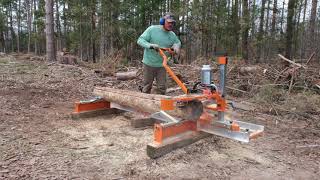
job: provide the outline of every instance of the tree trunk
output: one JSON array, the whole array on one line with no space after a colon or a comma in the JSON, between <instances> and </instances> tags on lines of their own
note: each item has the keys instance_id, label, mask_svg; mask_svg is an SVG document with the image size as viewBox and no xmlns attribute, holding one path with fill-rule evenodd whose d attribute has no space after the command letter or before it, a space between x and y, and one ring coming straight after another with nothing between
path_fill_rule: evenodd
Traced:
<instances>
[{"instance_id":1,"label":"tree trunk","mask_svg":"<svg viewBox=\"0 0 320 180\"><path fill-rule=\"evenodd\" d=\"M60 46L62 46L61 39L61 28L60 19L59 4L59 0L56 0L56 5L55 3L56 7L55 5L56 9L55 7L56 11L56 22L57 38L57 48L55 48L59 51L61 51L62 47Z\"/></svg>"},{"instance_id":2,"label":"tree trunk","mask_svg":"<svg viewBox=\"0 0 320 180\"><path fill-rule=\"evenodd\" d=\"M82 33L83 35L82 30L82 13L80 13L79 28L79 33L80 45L79 43L80 49L80 60L83 61L83 37Z\"/></svg>"},{"instance_id":3,"label":"tree trunk","mask_svg":"<svg viewBox=\"0 0 320 180\"><path fill-rule=\"evenodd\" d=\"M56 59L56 55L54 37L54 26L53 11L53 7L54 3L53 0L46 0L45 2L46 20L46 48L47 60L50 61L55 61Z\"/></svg>"},{"instance_id":4,"label":"tree trunk","mask_svg":"<svg viewBox=\"0 0 320 180\"><path fill-rule=\"evenodd\" d=\"M256 5L256 0L253 0L252 11L251 15L252 13L251 20L251 29L252 27L251 31L251 35L252 39L254 38L255 34L255 28L256 30L255 25L256 27L255 23L255 19L256 15L255 17Z\"/></svg>"},{"instance_id":5,"label":"tree trunk","mask_svg":"<svg viewBox=\"0 0 320 180\"><path fill-rule=\"evenodd\" d=\"M105 54L105 17L104 19L105 14L104 9L105 11L105 3L103 2L101 2L101 12L100 12L101 14L99 18L100 30L100 61L101 63L104 58Z\"/></svg>"},{"instance_id":6,"label":"tree trunk","mask_svg":"<svg viewBox=\"0 0 320 180\"><path fill-rule=\"evenodd\" d=\"M267 36L268 38L269 28L269 14L270 8L271 0L268 0L267 8L267 12L265 13L267 13L266 22L265 29L265 33Z\"/></svg>"},{"instance_id":7,"label":"tree trunk","mask_svg":"<svg viewBox=\"0 0 320 180\"><path fill-rule=\"evenodd\" d=\"M5 45L5 41L4 32L2 31L0 31L0 35L1 49L0 50L5 53L6 51Z\"/></svg>"},{"instance_id":8,"label":"tree trunk","mask_svg":"<svg viewBox=\"0 0 320 180\"><path fill-rule=\"evenodd\" d=\"M319 0L312 0L312 4L310 20L310 30L309 28L310 37L309 41L310 43L310 47L308 47L312 50L310 51L313 51L315 42L315 29L317 13L317 1Z\"/></svg>"},{"instance_id":9,"label":"tree trunk","mask_svg":"<svg viewBox=\"0 0 320 180\"><path fill-rule=\"evenodd\" d=\"M282 31L279 33L283 34L283 29L284 15L284 10L285 2L283 1L282 11L281 18L281 27L280 31Z\"/></svg>"},{"instance_id":10,"label":"tree trunk","mask_svg":"<svg viewBox=\"0 0 320 180\"><path fill-rule=\"evenodd\" d=\"M264 43L262 43L264 31L263 30L264 21L265 7L266 0L262 0L262 4L260 13L260 17L259 32L257 40L258 40L258 59L257 59L259 63L261 57L263 45L262 44Z\"/></svg>"},{"instance_id":11,"label":"tree trunk","mask_svg":"<svg viewBox=\"0 0 320 180\"><path fill-rule=\"evenodd\" d=\"M20 16L21 10L21 0L19 0L18 3L17 18L17 50L18 54L20 51L20 35L21 29L20 31L21 25L21 14Z\"/></svg>"},{"instance_id":12,"label":"tree trunk","mask_svg":"<svg viewBox=\"0 0 320 180\"><path fill-rule=\"evenodd\" d=\"M63 23L63 38L62 45L63 47L67 47L67 43L68 44L66 39L67 37L67 29L68 23L67 25L66 11L67 11L66 7L66 3L65 1L61 2L63 3L63 15L62 19Z\"/></svg>"},{"instance_id":13,"label":"tree trunk","mask_svg":"<svg viewBox=\"0 0 320 180\"><path fill-rule=\"evenodd\" d=\"M28 0L26 1L27 11L27 18L28 22L27 20L28 32L28 53L30 53L31 49L31 34L32 28L31 30L32 22L32 12L33 4L33 0Z\"/></svg>"},{"instance_id":14,"label":"tree trunk","mask_svg":"<svg viewBox=\"0 0 320 180\"><path fill-rule=\"evenodd\" d=\"M289 0L288 7L287 25L286 36L286 58L291 59L292 53L293 33L294 28L295 30L295 22L293 21L294 13L295 6L296 0Z\"/></svg>"},{"instance_id":15,"label":"tree trunk","mask_svg":"<svg viewBox=\"0 0 320 180\"><path fill-rule=\"evenodd\" d=\"M242 51L243 59L248 60L248 41L249 25L249 21L250 17L248 7L248 0L244 0L242 1L243 3L243 19L242 36Z\"/></svg>"},{"instance_id":16,"label":"tree trunk","mask_svg":"<svg viewBox=\"0 0 320 180\"><path fill-rule=\"evenodd\" d=\"M96 5L95 2L96 4L95 0L94 1L92 4L91 20L91 27L92 31L91 36L92 52L92 57L93 63L96 63L96 55L95 40L96 39L95 36L96 23L95 18Z\"/></svg>"},{"instance_id":17,"label":"tree trunk","mask_svg":"<svg viewBox=\"0 0 320 180\"><path fill-rule=\"evenodd\" d=\"M17 37L16 36L15 31L14 33L13 22L13 16L12 11L13 13L12 4L10 4L9 7L9 11L10 15L9 13L10 24L10 28L11 42L11 52L14 52L14 44L16 43L14 43Z\"/></svg>"},{"instance_id":18,"label":"tree trunk","mask_svg":"<svg viewBox=\"0 0 320 180\"><path fill-rule=\"evenodd\" d=\"M277 0L274 0L273 7L272 23L271 28L271 34L273 39L275 38L274 35L275 37L276 24L277 10L278 12L277 7Z\"/></svg>"},{"instance_id":19,"label":"tree trunk","mask_svg":"<svg viewBox=\"0 0 320 180\"><path fill-rule=\"evenodd\" d=\"M37 54L38 54L38 49L37 38L34 38L34 53ZM34 9L33 14L35 20L35 13L37 10L37 0L34 0L34 5L33 3L34 8L32 9ZM34 23L33 28L33 33L36 34L37 34L37 27L36 23Z\"/></svg>"},{"instance_id":20,"label":"tree trunk","mask_svg":"<svg viewBox=\"0 0 320 180\"><path fill-rule=\"evenodd\" d=\"M301 3L297 3L297 5L299 5L298 9L296 8L298 11L295 16L295 18L294 22L296 22L296 27L294 33L294 52L297 52L297 49L299 45L299 38L301 38L300 35L301 35L300 32L300 20L302 7L302 0L300 0L301 2ZM295 55L298 53L293 54Z\"/></svg>"},{"instance_id":21,"label":"tree trunk","mask_svg":"<svg viewBox=\"0 0 320 180\"><path fill-rule=\"evenodd\" d=\"M304 0L304 6L303 15L303 19L302 23L303 21L302 33L301 37L306 37L306 21L305 19L306 15L307 1L309 0ZM300 41L300 56L301 60L305 55L306 45L304 38L301 38Z\"/></svg>"},{"instance_id":22,"label":"tree trunk","mask_svg":"<svg viewBox=\"0 0 320 180\"><path fill-rule=\"evenodd\" d=\"M237 50L239 39L239 33L240 27L238 15L239 1L240 0L233 0L235 1L233 6L232 7L232 16L233 30L234 42L232 44L233 47L232 48L233 53L237 54Z\"/></svg>"},{"instance_id":23,"label":"tree trunk","mask_svg":"<svg viewBox=\"0 0 320 180\"><path fill-rule=\"evenodd\" d=\"M267 9L267 13L266 11L267 15L266 19L265 32L265 41L264 39L266 46L264 48L263 53L264 51L264 56L267 60L269 58L270 46L273 46L270 44L269 29L269 16L270 8L271 0L268 0Z\"/></svg>"}]
</instances>

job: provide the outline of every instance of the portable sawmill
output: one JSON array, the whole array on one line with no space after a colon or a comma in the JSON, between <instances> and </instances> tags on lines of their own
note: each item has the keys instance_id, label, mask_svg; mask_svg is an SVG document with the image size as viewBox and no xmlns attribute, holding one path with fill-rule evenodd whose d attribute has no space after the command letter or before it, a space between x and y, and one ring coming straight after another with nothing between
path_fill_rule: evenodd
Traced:
<instances>
[{"instance_id":1,"label":"portable sawmill","mask_svg":"<svg viewBox=\"0 0 320 180\"><path fill-rule=\"evenodd\" d=\"M165 123L178 123L184 120L190 120L197 121L197 130L200 131L225 137L244 142L248 142L262 133L264 130L263 126L240 121L237 119L225 119L225 112L227 108L225 87L226 81L226 72L228 60L227 56L222 56L218 57L220 76L219 86L216 86L212 81L212 74L210 65L203 65L201 72L201 81L194 84L193 88L189 89L184 85L167 64L167 55L163 52L168 52L173 55L173 50L169 48L163 48L158 50L163 58L163 65L168 73L172 78L181 88L185 95L176 98L162 99L161 102L161 111L154 114L150 117L163 121ZM166 112L174 109L175 108L179 108L186 109L187 116L183 119L170 116ZM217 111L217 118L214 117Z\"/></svg>"},{"instance_id":2,"label":"portable sawmill","mask_svg":"<svg viewBox=\"0 0 320 180\"><path fill-rule=\"evenodd\" d=\"M213 81L211 65L203 65L201 72L201 81L195 83L192 88L188 88L174 73L167 63L169 55L173 55L174 51L170 48L160 48L158 51L163 59L163 65L170 77L176 82L183 92L183 95L171 97L169 96L158 96L161 98L152 98L152 104L159 103L159 109L155 111L148 111L148 104L143 108L138 107L133 104L129 104L123 105L122 101L115 100L113 102L103 96L87 101L81 101L76 103L74 114L99 110L112 109L122 109L120 110L139 112L149 116L149 121L154 123L154 141L147 146L147 153L149 157L154 158L161 156L173 150L192 143L211 134L220 136L232 139L246 143L262 134L264 130L264 126L243 122L238 119L233 119L226 116L226 111L229 107L226 101L226 74L228 59L226 55L222 55L217 58L219 66L219 85L216 85ZM136 92L135 96L139 97L144 96L143 93ZM122 96L126 96L123 90L119 90ZM97 95L101 95L98 90L93 92Z\"/></svg>"}]
</instances>

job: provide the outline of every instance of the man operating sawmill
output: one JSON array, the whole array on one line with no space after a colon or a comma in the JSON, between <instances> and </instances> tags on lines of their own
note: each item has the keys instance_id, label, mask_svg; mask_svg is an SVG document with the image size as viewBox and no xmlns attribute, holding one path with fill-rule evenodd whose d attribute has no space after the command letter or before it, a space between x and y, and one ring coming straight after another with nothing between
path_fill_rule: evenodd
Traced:
<instances>
[{"instance_id":1,"label":"man operating sawmill","mask_svg":"<svg viewBox=\"0 0 320 180\"><path fill-rule=\"evenodd\" d=\"M159 54L157 50L160 48L173 48L175 53L175 54L179 54L181 43L176 34L172 31L174 26L176 22L172 13L166 13L160 20L160 25L153 25L147 28L143 33L138 39L137 43L144 48L143 63L143 83L142 92L150 94L152 87L154 79L156 79L157 90L156 91L157 94L166 94L166 71L162 64L162 58Z\"/></svg>"}]
</instances>

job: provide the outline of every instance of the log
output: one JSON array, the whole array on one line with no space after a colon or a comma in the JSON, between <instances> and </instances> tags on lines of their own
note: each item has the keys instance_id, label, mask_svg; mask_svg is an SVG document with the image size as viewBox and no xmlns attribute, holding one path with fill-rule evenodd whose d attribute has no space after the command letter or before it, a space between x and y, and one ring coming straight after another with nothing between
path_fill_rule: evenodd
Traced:
<instances>
[{"instance_id":1,"label":"log","mask_svg":"<svg viewBox=\"0 0 320 180\"><path fill-rule=\"evenodd\" d=\"M128 80L135 79L137 76L137 72L139 71L131 71L127 72L120 72L116 73L116 76L117 80Z\"/></svg>"},{"instance_id":2,"label":"log","mask_svg":"<svg viewBox=\"0 0 320 180\"><path fill-rule=\"evenodd\" d=\"M308 66L309 63L312 59L316 53L316 51L314 51L308 59L306 63Z\"/></svg>"},{"instance_id":3,"label":"log","mask_svg":"<svg viewBox=\"0 0 320 180\"><path fill-rule=\"evenodd\" d=\"M239 71L241 71L239 72L243 74L250 73L254 73L258 71L259 69L259 67L257 66L250 66L246 67L240 67Z\"/></svg>"},{"instance_id":4,"label":"log","mask_svg":"<svg viewBox=\"0 0 320 180\"><path fill-rule=\"evenodd\" d=\"M102 97L107 101L116 103L121 105L130 107L138 111L138 112L149 113L155 113L160 111L161 109L161 99L165 99L172 98L169 96L153 94L148 94L137 92L130 91L126 90L115 89L106 87L95 87L93 93L94 94L98 96ZM188 119L188 117L193 117L192 114L193 112L189 110L191 109L185 108L175 108L174 110L168 111L166 112L172 116L179 117L184 119Z\"/></svg>"},{"instance_id":5,"label":"log","mask_svg":"<svg viewBox=\"0 0 320 180\"><path fill-rule=\"evenodd\" d=\"M284 60L294 65L299 67L299 68L303 67L302 68L306 69L306 67L298 63L296 63L288 59L280 54L278 54L279 57Z\"/></svg>"}]
</instances>

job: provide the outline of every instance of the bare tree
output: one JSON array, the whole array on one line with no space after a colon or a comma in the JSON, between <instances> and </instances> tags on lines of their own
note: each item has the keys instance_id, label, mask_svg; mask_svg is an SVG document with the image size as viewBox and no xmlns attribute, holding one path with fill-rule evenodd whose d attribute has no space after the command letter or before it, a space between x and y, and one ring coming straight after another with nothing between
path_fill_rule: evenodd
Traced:
<instances>
[{"instance_id":1,"label":"bare tree","mask_svg":"<svg viewBox=\"0 0 320 180\"><path fill-rule=\"evenodd\" d=\"M276 27L275 29L276 25L276 18L278 9L277 8L277 0L274 0L273 5L273 10L272 21L271 25L272 23L271 28L271 33L273 37L276 29Z\"/></svg>"},{"instance_id":2,"label":"bare tree","mask_svg":"<svg viewBox=\"0 0 320 180\"><path fill-rule=\"evenodd\" d=\"M242 36L242 48L243 58L246 60L248 60L248 41L249 25L249 18L250 20L249 13L248 4L248 0L244 0L242 1L243 11L243 19Z\"/></svg>"},{"instance_id":3,"label":"bare tree","mask_svg":"<svg viewBox=\"0 0 320 180\"><path fill-rule=\"evenodd\" d=\"M21 11L21 0L19 0L18 3L18 7L17 14L18 12L17 17L17 29L18 27L17 34L17 51L19 54L20 50L20 35L21 29L20 31L21 27L21 13L20 15Z\"/></svg>"},{"instance_id":4,"label":"bare tree","mask_svg":"<svg viewBox=\"0 0 320 180\"><path fill-rule=\"evenodd\" d=\"M61 51L62 47L61 38L61 28L60 19L59 4L59 0L56 0L55 8L56 12L56 23L57 39L57 45L56 49L59 51Z\"/></svg>"},{"instance_id":5,"label":"bare tree","mask_svg":"<svg viewBox=\"0 0 320 180\"><path fill-rule=\"evenodd\" d=\"M28 46L27 44L28 49L28 53L30 53L31 49L30 50L31 42L31 34L32 28L31 30L32 22L32 12L33 4L33 0L26 0L27 15L27 19L28 35Z\"/></svg>"},{"instance_id":6,"label":"bare tree","mask_svg":"<svg viewBox=\"0 0 320 180\"><path fill-rule=\"evenodd\" d=\"M50 61L54 61L56 60L56 56L54 38L54 24L53 11L53 7L54 3L53 0L46 0L45 2L46 20L46 48L47 60Z\"/></svg>"},{"instance_id":7,"label":"bare tree","mask_svg":"<svg viewBox=\"0 0 320 180\"><path fill-rule=\"evenodd\" d=\"M295 22L293 21L294 15L295 6L296 0L289 0L288 7L287 25L286 36L286 58L291 59L292 51L293 33L293 32L295 28Z\"/></svg>"},{"instance_id":8,"label":"bare tree","mask_svg":"<svg viewBox=\"0 0 320 180\"><path fill-rule=\"evenodd\" d=\"M262 43L264 31L263 30L264 20L265 10L265 6L266 0L262 0L262 4L260 12L260 18L259 31L257 39L258 41L258 54L259 58L258 56L257 60L260 61L260 59L262 51L262 46L263 48L262 44L264 43Z\"/></svg>"},{"instance_id":9,"label":"bare tree","mask_svg":"<svg viewBox=\"0 0 320 180\"><path fill-rule=\"evenodd\" d=\"M309 28L310 36L310 47L309 47L313 52L315 37L315 27L316 23L317 7L317 1L319 0L312 0L311 16L310 17L310 30Z\"/></svg>"}]
</instances>

